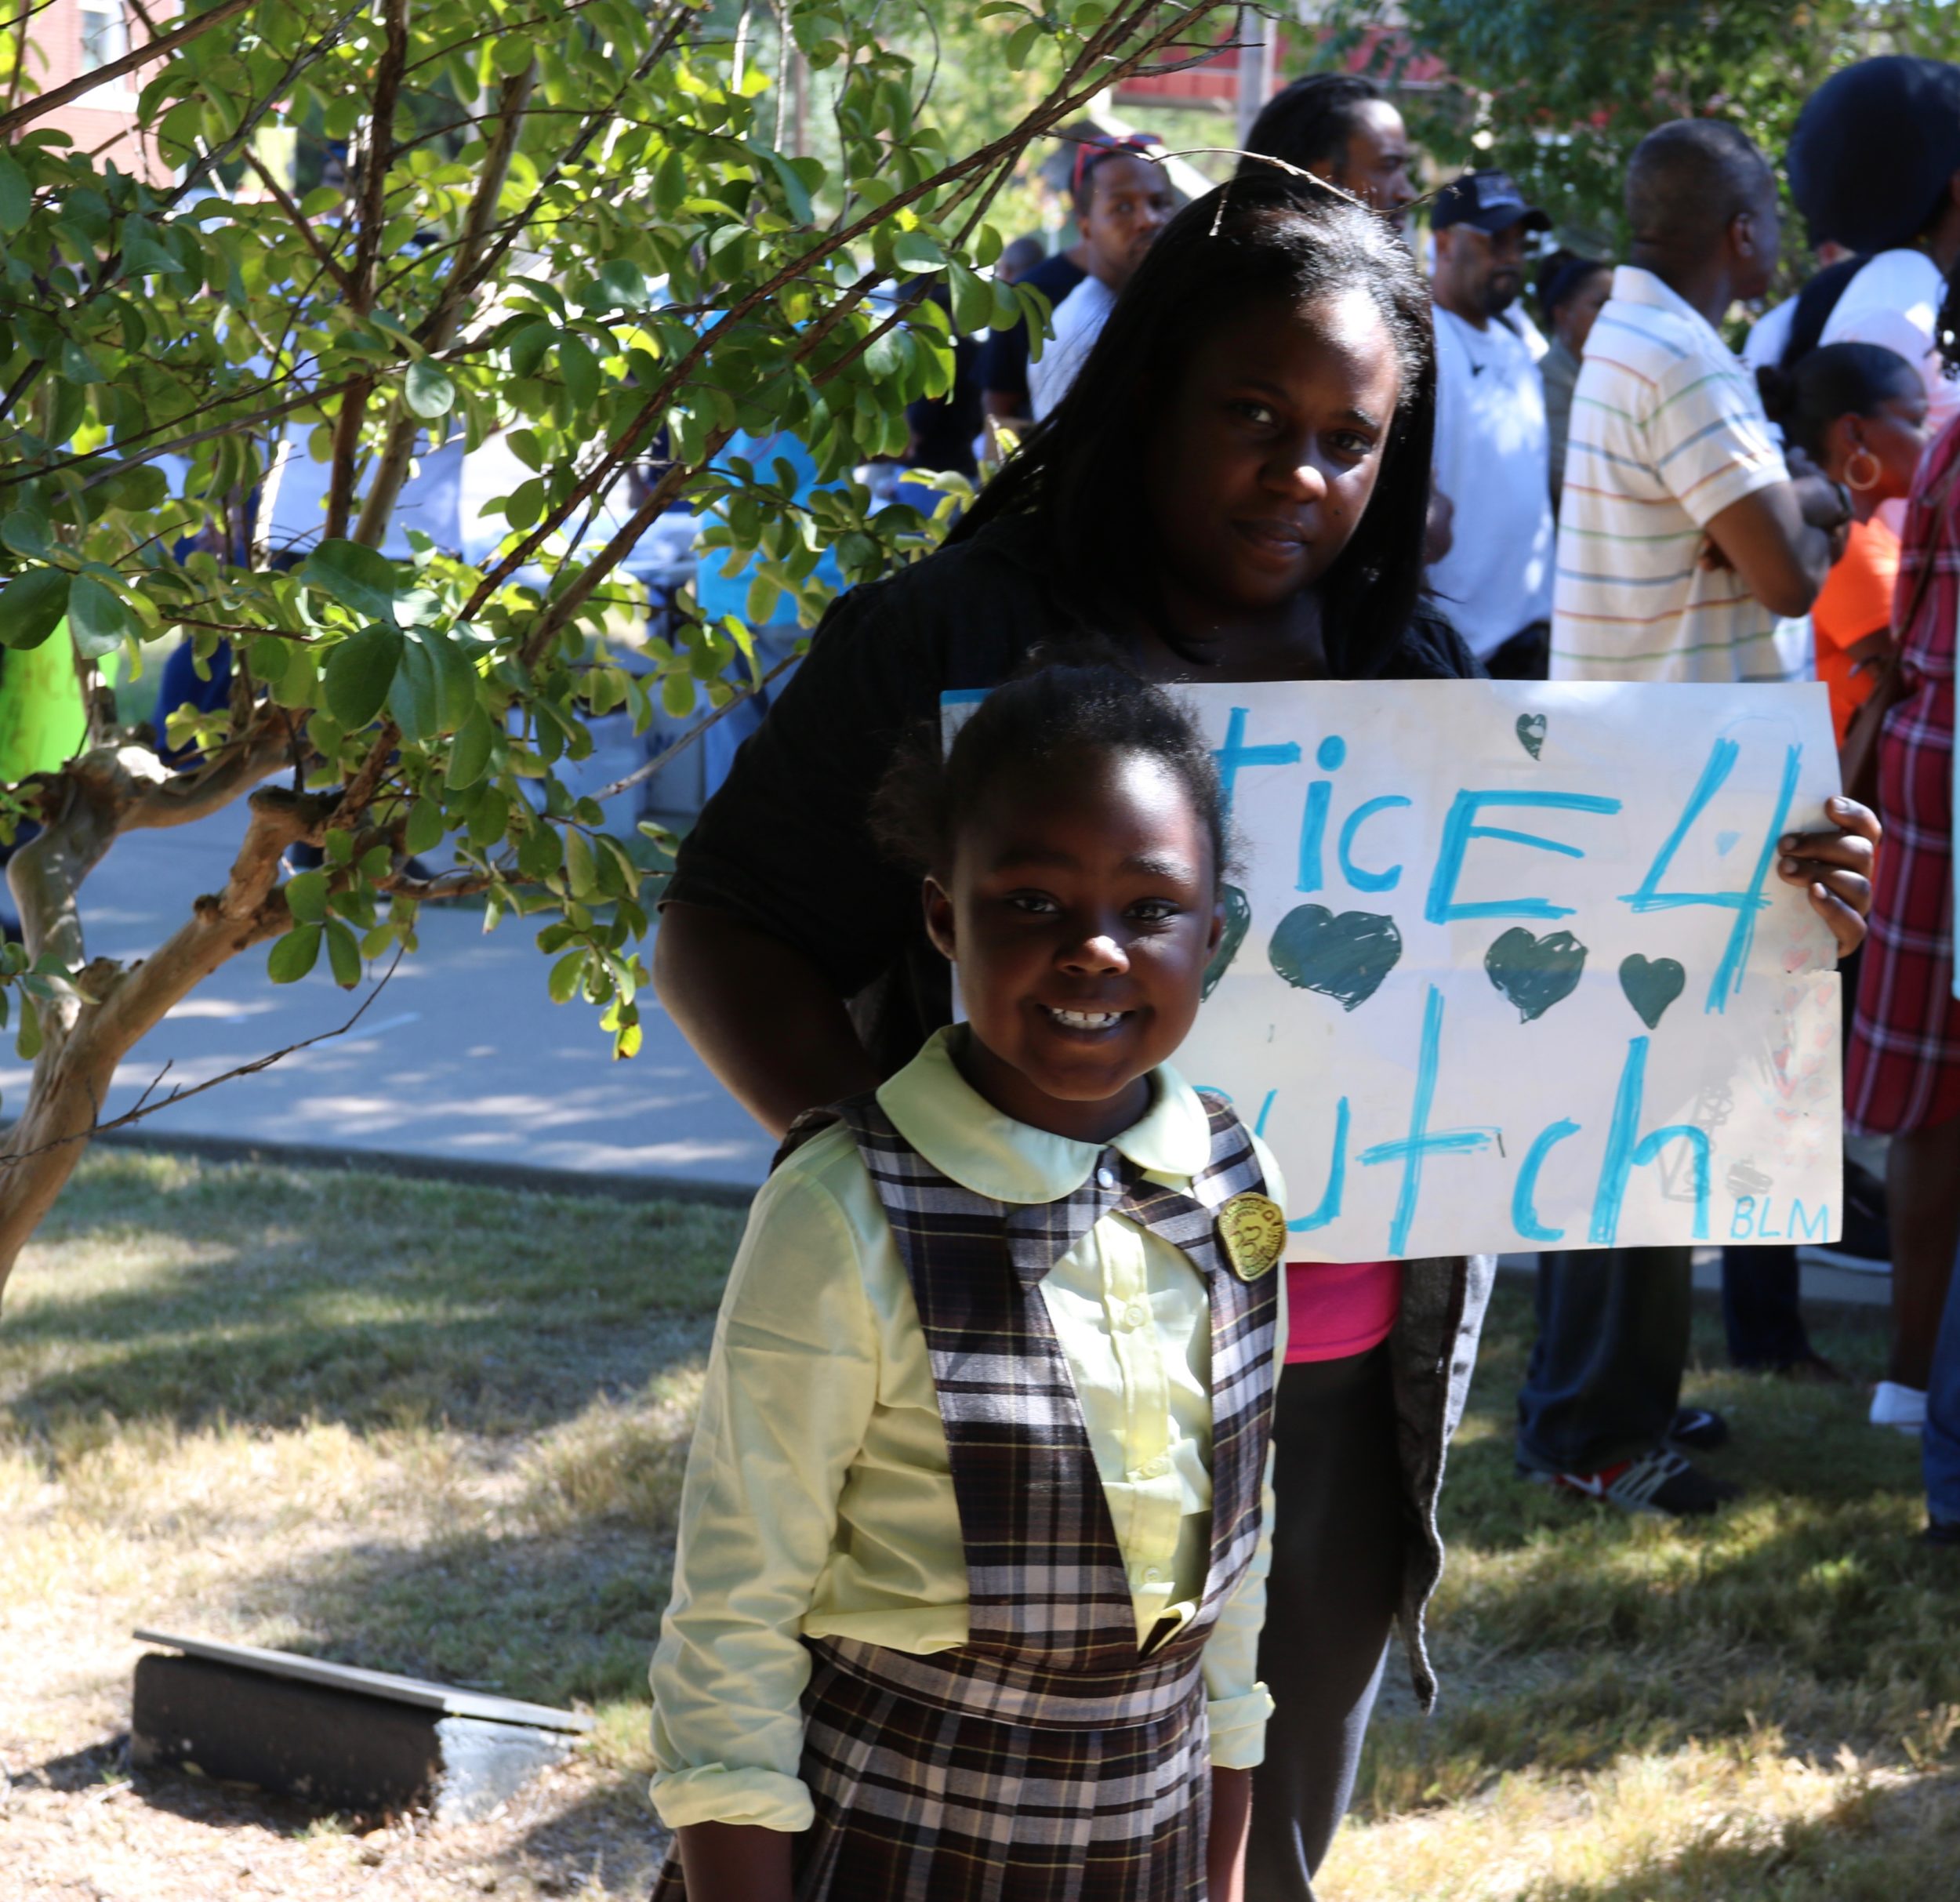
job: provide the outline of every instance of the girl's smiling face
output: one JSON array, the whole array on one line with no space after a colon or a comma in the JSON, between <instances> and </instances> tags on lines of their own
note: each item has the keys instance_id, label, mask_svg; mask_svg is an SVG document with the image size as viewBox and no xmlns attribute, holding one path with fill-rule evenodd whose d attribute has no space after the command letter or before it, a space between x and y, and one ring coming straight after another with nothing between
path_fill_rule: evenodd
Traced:
<instances>
[{"instance_id":1,"label":"girl's smiling face","mask_svg":"<svg viewBox=\"0 0 1960 1902\"><path fill-rule=\"evenodd\" d=\"M1196 350L1180 388L1141 395L1168 405L1146 474L1151 528L1170 577L1181 590L1227 612L1269 609L1323 578L1347 545L1373 494L1400 394L1400 371L1392 339L1371 296L1357 286L1299 309L1276 299L1254 304L1220 325Z\"/></svg>"},{"instance_id":2,"label":"girl's smiling face","mask_svg":"<svg viewBox=\"0 0 1960 1902\"><path fill-rule=\"evenodd\" d=\"M1214 850L1208 829L1176 773L1149 754L1086 749L1065 758L1031 784L997 780L957 830L949 868L925 883L926 923L935 944L956 965L971 1032L962 1063L970 1082L993 1105L1022 1123L1079 1140L1103 1142L1138 1120L1149 1106L1148 1073L1177 1049L1196 1015L1204 969L1223 930Z\"/></svg>"}]
</instances>

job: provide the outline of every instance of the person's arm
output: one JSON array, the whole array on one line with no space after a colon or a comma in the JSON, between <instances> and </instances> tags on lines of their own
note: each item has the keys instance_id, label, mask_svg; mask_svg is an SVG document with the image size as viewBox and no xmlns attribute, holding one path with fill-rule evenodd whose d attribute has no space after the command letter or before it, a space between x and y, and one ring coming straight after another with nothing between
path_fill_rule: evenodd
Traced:
<instances>
[{"instance_id":1,"label":"person's arm","mask_svg":"<svg viewBox=\"0 0 1960 1902\"><path fill-rule=\"evenodd\" d=\"M688 1902L793 1902L791 1851L793 1838L784 1832L750 1825L705 1823L682 1827L677 1834Z\"/></svg>"},{"instance_id":2,"label":"person's arm","mask_svg":"<svg viewBox=\"0 0 1960 1902\"><path fill-rule=\"evenodd\" d=\"M1831 485L1808 478L1800 482L1785 481L1759 488L1727 506L1708 521L1707 533L1725 565L1733 568L1757 601L1776 615L1794 617L1808 613L1835 557L1833 536L1820 521L1837 524L1843 519L1841 505Z\"/></svg>"},{"instance_id":3,"label":"person's arm","mask_svg":"<svg viewBox=\"0 0 1960 1902\"><path fill-rule=\"evenodd\" d=\"M834 988L811 961L793 946L728 912L702 905L673 901L663 909L655 938L653 977L661 1004L716 1077L771 1134L779 1138L800 1112L872 1089L881 1080Z\"/></svg>"},{"instance_id":4,"label":"person's arm","mask_svg":"<svg viewBox=\"0 0 1960 1902\"><path fill-rule=\"evenodd\" d=\"M1252 1773L1249 1770L1214 1767L1212 1772L1211 1817L1207 1846L1207 1894L1212 1902L1245 1902L1244 1884L1247 1845L1252 1805Z\"/></svg>"}]
</instances>

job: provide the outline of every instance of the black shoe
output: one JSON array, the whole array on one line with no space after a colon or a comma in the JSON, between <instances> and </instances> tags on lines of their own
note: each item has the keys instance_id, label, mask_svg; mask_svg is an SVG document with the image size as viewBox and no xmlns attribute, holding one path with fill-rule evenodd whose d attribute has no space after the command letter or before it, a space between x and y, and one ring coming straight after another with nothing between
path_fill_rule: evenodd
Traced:
<instances>
[{"instance_id":1,"label":"black shoe","mask_svg":"<svg viewBox=\"0 0 1960 1902\"><path fill-rule=\"evenodd\" d=\"M1922 1535L1924 1542L1933 1546L1960 1548L1960 1521L1946 1521L1929 1515L1928 1524Z\"/></svg>"},{"instance_id":2,"label":"black shoe","mask_svg":"<svg viewBox=\"0 0 1960 1902\"><path fill-rule=\"evenodd\" d=\"M1711 1410L1683 1407L1675 1411L1665 1436L1668 1445L1704 1452L1718 1450L1728 1443L1731 1434L1725 1417Z\"/></svg>"},{"instance_id":3,"label":"black shoe","mask_svg":"<svg viewBox=\"0 0 1960 1902\"><path fill-rule=\"evenodd\" d=\"M1740 1494L1740 1488L1701 1472L1677 1452L1662 1446L1639 1458L1591 1474L1548 1473L1520 1468L1521 1476L1550 1486L1564 1497L1593 1499L1629 1512L1679 1518L1708 1515Z\"/></svg>"}]
</instances>

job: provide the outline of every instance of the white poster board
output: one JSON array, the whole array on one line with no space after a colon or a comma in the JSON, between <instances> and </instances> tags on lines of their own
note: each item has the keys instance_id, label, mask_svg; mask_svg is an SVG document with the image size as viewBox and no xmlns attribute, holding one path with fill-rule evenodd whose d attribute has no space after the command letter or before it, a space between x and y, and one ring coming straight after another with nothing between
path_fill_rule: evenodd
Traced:
<instances>
[{"instance_id":1,"label":"white poster board","mask_svg":"<svg viewBox=\"0 0 1960 1902\"><path fill-rule=\"evenodd\" d=\"M1420 681L1180 688L1213 742L1244 855L1228 895L1229 952L1176 1065L1191 1083L1223 1091L1272 1149L1287 1181L1290 1259L1345 1261L1534 1249L1835 1240L1841 1210L1839 997L1834 941L1800 891L1774 876L1780 837L1820 825L1838 772L1825 689L1816 684L1724 686ZM949 728L971 708L949 695Z\"/></svg>"}]
</instances>

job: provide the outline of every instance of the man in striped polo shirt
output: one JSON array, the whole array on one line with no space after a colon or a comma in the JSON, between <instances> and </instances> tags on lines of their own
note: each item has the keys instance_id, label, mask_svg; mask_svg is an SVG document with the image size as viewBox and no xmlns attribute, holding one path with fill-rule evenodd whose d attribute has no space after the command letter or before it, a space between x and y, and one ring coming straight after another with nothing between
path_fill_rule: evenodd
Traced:
<instances>
[{"instance_id":1,"label":"man in striped polo shirt","mask_svg":"<svg viewBox=\"0 0 1960 1902\"><path fill-rule=\"evenodd\" d=\"M1812 471L1793 476L1769 434L1753 381L1716 330L1732 303L1766 290L1778 260L1777 185L1769 167L1744 134L1717 120L1677 121L1648 135L1630 161L1626 191L1633 263L1621 267L1588 341L1574 394L1557 550L1551 672L1554 680L1737 681L1784 677L1772 631L1777 617L1806 614L1839 548L1850 514L1849 496ZM1690 1324L1691 1250L1684 1247L1546 1253L1539 1258L1540 1333L1519 1403L1519 1469L1569 1494L1672 1516L1709 1512L1735 1490L1690 1465L1682 1448L1719 1446L1728 1432L1719 1415L1679 1407ZM1773 1291L1795 1305L1795 1283Z\"/></svg>"},{"instance_id":2,"label":"man in striped polo shirt","mask_svg":"<svg viewBox=\"0 0 1960 1902\"><path fill-rule=\"evenodd\" d=\"M1740 681L1784 678L1773 633L1777 618L1806 614L1834 557L1833 535L1849 516L1847 498L1814 472L1792 478L1765 419L1753 379L1716 330L1731 303L1765 292L1777 267L1780 237L1776 183L1769 167L1744 133L1719 120L1678 120L1647 136L1631 160L1626 187L1633 261L1615 271L1611 297L1595 324L1574 392L1555 571L1552 678L1605 681Z\"/></svg>"}]
</instances>

